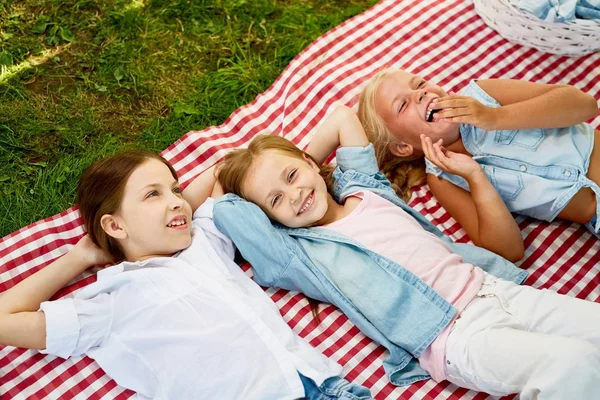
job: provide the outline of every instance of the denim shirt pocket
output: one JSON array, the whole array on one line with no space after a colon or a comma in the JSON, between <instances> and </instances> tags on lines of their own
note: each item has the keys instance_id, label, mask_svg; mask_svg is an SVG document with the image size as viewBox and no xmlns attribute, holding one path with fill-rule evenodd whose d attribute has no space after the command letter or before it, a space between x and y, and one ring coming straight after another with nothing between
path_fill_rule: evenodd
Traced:
<instances>
[{"instance_id":1,"label":"denim shirt pocket","mask_svg":"<svg viewBox=\"0 0 600 400\"><path fill-rule=\"evenodd\" d=\"M517 172L485 165L481 165L488 178L500 195L504 201L514 201L522 191L524 187L523 181L520 173Z\"/></svg>"},{"instance_id":2,"label":"denim shirt pocket","mask_svg":"<svg viewBox=\"0 0 600 400\"><path fill-rule=\"evenodd\" d=\"M545 133L543 129L520 129L518 130L496 130L494 136L494 143L501 145L513 145L530 149L534 151L538 149L542 142L545 136Z\"/></svg>"}]
</instances>

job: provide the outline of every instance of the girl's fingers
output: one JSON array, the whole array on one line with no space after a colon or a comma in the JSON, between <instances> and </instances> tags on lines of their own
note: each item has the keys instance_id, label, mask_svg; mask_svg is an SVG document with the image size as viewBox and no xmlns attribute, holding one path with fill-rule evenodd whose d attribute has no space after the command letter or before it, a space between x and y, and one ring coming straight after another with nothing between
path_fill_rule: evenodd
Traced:
<instances>
[{"instance_id":1,"label":"girl's fingers","mask_svg":"<svg viewBox=\"0 0 600 400\"><path fill-rule=\"evenodd\" d=\"M422 140L423 149L426 157L431 160L434 158L433 152L431 146L431 142L429 138L423 135Z\"/></svg>"},{"instance_id":2,"label":"girl's fingers","mask_svg":"<svg viewBox=\"0 0 600 400\"><path fill-rule=\"evenodd\" d=\"M435 110L442 110L439 112L444 112L452 110L467 110L471 109L470 104L466 103L456 103L450 104L451 103L442 104L444 103L439 103L433 104L433 103L428 106L428 111Z\"/></svg>"},{"instance_id":3,"label":"girl's fingers","mask_svg":"<svg viewBox=\"0 0 600 400\"><path fill-rule=\"evenodd\" d=\"M447 159L447 157L443 150L441 146L441 140L434 145L434 150L438 159L443 160Z\"/></svg>"},{"instance_id":4,"label":"girl's fingers","mask_svg":"<svg viewBox=\"0 0 600 400\"><path fill-rule=\"evenodd\" d=\"M441 118L437 120L442 120L443 122L454 123L458 124L461 123L468 123L472 122L468 116L459 116L457 117Z\"/></svg>"},{"instance_id":5,"label":"girl's fingers","mask_svg":"<svg viewBox=\"0 0 600 400\"><path fill-rule=\"evenodd\" d=\"M434 114L434 119L449 118L465 116L468 116L473 114L471 109L466 107L461 107L463 108L457 108L445 109Z\"/></svg>"},{"instance_id":6,"label":"girl's fingers","mask_svg":"<svg viewBox=\"0 0 600 400\"><path fill-rule=\"evenodd\" d=\"M465 106L469 103L471 99L467 97L461 96L450 96L446 97L443 97L435 99L429 104L429 108L432 109L448 108Z\"/></svg>"},{"instance_id":7,"label":"girl's fingers","mask_svg":"<svg viewBox=\"0 0 600 400\"><path fill-rule=\"evenodd\" d=\"M435 165L439 167L439 162L437 158L430 138L423 135L421 135L422 144L425 157L435 164Z\"/></svg>"},{"instance_id":8,"label":"girl's fingers","mask_svg":"<svg viewBox=\"0 0 600 400\"><path fill-rule=\"evenodd\" d=\"M434 146L435 151L437 160L438 160L439 165L438 166L443 169L447 171L449 170L448 165L448 159L441 149L437 142Z\"/></svg>"}]
</instances>

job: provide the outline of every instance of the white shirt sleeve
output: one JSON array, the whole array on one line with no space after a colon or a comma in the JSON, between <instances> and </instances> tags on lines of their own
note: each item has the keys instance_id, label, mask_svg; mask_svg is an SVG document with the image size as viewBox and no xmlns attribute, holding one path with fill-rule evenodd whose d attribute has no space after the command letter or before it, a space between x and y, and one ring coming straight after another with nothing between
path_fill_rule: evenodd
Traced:
<instances>
[{"instance_id":1,"label":"white shirt sleeve","mask_svg":"<svg viewBox=\"0 0 600 400\"><path fill-rule=\"evenodd\" d=\"M209 197L195 212L193 216L193 223L205 233L211 245L221 256L224 252L229 259L233 260L235 255L235 247L232 241L217 229L213 221L213 215L214 199Z\"/></svg>"},{"instance_id":2,"label":"white shirt sleeve","mask_svg":"<svg viewBox=\"0 0 600 400\"><path fill-rule=\"evenodd\" d=\"M46 350L40 350L41 353L54 355L64 358L83 355L90 349L101 345L110 333L113 313L112 298L109 293L102 293L90 299L71 298L44 302L40 305L40 310L45 313L46 325Z\"/></svg>"}]
</instances>

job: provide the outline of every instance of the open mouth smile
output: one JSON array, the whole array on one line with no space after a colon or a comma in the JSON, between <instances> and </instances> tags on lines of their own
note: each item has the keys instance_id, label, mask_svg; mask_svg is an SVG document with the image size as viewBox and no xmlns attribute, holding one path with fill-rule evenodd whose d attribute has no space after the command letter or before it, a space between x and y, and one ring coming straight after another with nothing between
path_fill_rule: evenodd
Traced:
<instances>
[{"instance_id":1,"label":"open mouth smile","mask_svg":"<svg viewBox=\"0 0 600 400\"><path fill-rule=\"evenodd\" d=\"M442 109L436 109L434 110L430 110L427 115L426 121L429 122L429 123L434 122L433 117L435 113L442 111Z\"/></svg>"},{"instance_id":2,"label":"open mouth smile","mask_svg":"<svg viewBox=\"0 0 600 400\"><path fill-rule=\"evenodd\" d=\"M187 220L185 216L180 216L173 218L166 226L169 228L180 230L187 229Z\"/></svg>"},{"instance_id":3,"label":"open mouth smile","mask_svg":"<svg viewBox=\"0 0 600 400\"><path fill-rule=\"evenodd\" d=\"M314 203L314 191L312 191L307 197L304 202L302 206L296 215L300 215L311 209L311 208Z\"/></svg>"},{"instance_id":4,"label":"open mouth smile","mask_svg":"<svg viewBox=\"0 0 600 400\"><path fill-rule=\"evenodd\" d=\"M426 122L430 123L435 121L433 119L434 114L439 112L443 110L441 109L434 109L426 112L425 117ZM426 110L427 110L435 98L433 98L427 103Z\"/></svg>"}]
</instances>

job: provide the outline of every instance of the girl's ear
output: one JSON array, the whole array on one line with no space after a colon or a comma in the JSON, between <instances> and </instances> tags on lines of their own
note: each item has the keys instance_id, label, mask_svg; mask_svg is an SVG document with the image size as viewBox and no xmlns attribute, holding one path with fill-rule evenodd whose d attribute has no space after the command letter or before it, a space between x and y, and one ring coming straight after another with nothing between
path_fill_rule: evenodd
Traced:
<instances>
[{"instance_id":1,"label":"girl's ear","mask_svg":"<svg viewBox=\"0 0 600 400\"><path fill-rule=\"evenodd\" d=\"M103 229L108 235L114 238L119 239L124 239L128 237L127 233L120 225L118 220L115 216L108 214L104 214L101 218L100 222Z\"/></svg>"},{"instance_id":2,"label":"girl's ear","mask_svg":"<svg viewBox=\"0 0 600 400\"><path fill-rule=\"evenodd\" d=\"M414 150L413 146L404 142L396 142L388 144L389 148L389 149L392 154L398 157L404 158L412 156L414 152Z\"/></svg>"}]
</instances>

